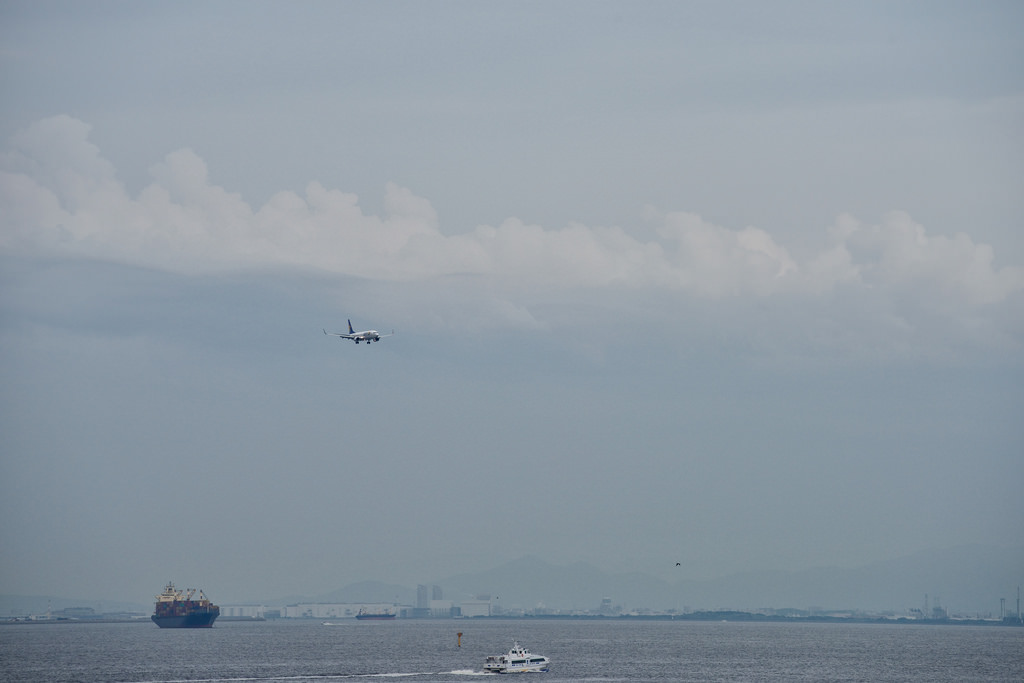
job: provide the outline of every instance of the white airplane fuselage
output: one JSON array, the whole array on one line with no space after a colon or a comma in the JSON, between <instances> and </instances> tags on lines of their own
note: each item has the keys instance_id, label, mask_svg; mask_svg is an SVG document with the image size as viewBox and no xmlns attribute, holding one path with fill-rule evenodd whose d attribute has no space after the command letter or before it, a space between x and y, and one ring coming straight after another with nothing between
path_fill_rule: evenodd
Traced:
<instances>
[{"instance_id":1,"label":"white airplane fuselage","mask_svg":"<svg viewBox=\"0 0 1024 683\"><path fill-rule=\"evenodd\" d=\"M324 335L336 336L345 339L351 340L358 344L364 340L368 345L372 342L378 342L384 337L394 335L393 331L389 334L382 335L377 330L369 330L357 332L352 328L350 319L348 323L349 332L347 334L343 333L329 333L324 329Z\"/></svg>"},{"instance_id":2,"label":"white airplane fuselage","mask_svg":"<svg viewBox=\"0 0 1024 683\"><path fill-rule=\"evenodd\" d=\"M368 330L348 335L347 338L352 338L357 344L361 341L365 341L369 343L372 341L380 341L380 334L375 330Z\"/></svg>"}]
</instances>

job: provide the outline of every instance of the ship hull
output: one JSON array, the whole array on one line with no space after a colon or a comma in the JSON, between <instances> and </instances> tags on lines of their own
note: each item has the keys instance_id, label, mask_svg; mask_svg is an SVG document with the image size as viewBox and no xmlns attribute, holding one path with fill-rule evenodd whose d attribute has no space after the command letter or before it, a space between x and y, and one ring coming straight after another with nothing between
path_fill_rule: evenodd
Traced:
<instances>
[{"instance_id":1,"label":"ship hull","mask_svg":"<svg viewBox=\"0 0 1024 683\"><path fill-rule=\"evenodd\" d=\"M211 628L219 612L204 612L184 615L170 616L165 616L151 615L151 620L161 628Z\"/></svg>"},{"instance_id":2,"label":"ship hull","mask_svg":"<svg viewBox=\"0 0 1024 683\"><path fill-rule=\"evenodd\" d=\"M393 614L360 614L356 616L356 620L394 620L397 616Z\"/></svg>"}]
</instances>

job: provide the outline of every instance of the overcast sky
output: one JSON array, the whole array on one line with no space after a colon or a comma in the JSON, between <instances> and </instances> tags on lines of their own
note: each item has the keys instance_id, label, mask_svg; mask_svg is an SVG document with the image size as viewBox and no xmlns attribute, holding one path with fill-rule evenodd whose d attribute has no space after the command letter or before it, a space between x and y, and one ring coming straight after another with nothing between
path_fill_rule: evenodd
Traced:
<instances>
[{"instance_id":1,"label":"overcast sky","mask_svg":"<svg viewBox=\"0 0 1024 683\"><path fill-rule=\"evenodd\" d=\"M532 554L559 565L583 560L609 572L640 571L668 579L700 579L754 570L863 565L928 548L1020 542L1024 511L1024 6L1017 2L194 2L31 2L0 3L0 591L147 601L169 580L202 587L219 602L321 593L365 579L416 585ZM368 347L324 335L347 320L396 335Z\"/></svg>"}]
</instances>

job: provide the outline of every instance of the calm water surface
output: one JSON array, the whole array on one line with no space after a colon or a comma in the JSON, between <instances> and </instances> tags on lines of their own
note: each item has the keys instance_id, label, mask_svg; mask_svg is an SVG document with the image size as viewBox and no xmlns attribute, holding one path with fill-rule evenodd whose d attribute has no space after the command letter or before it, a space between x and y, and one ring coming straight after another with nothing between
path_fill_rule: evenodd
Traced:
<instances>
[{"instance_id":1,"label":"calm water surface","mask_svg":"<svg viewBox=\"0 0 1024 683\"><path fill-rule=\"evenodd\" d=\"M398 621L390 622L342 622L332 627L316 622L273 621L253 623L223 622L208 630L161 630L151 624L45 624L0 626L0 680L15 682L167 683L181 681L231 681L288 682L401 679L416 683L493 679L496 675L481 672L485 656L507 651L513 639L553 660L550 672L526 674L529 681L840 681L1024 682L1024 629L1001 627L829 624L490 620ZM461 648L456 633L463 632Z\"/></svg>"}]
</instances>

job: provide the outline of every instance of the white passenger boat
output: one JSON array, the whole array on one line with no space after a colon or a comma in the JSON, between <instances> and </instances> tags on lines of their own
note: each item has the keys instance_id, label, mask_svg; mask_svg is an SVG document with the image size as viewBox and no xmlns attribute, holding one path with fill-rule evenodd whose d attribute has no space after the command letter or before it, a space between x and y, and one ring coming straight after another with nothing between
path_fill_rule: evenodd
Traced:
<instances>
[{"instance_id":1,"label":"white passenger boat","mask_svg":"<svg viewBox=\"0 0 1024 683\"><path fill-rule=\"evenodd\" d=\"M504 673L541 672L548 671L549 659L545 656L534 654L514 641L513 646L507 654L488 656L484 665L484 671L490 673Z\"/></svg>"}]
</instances>

